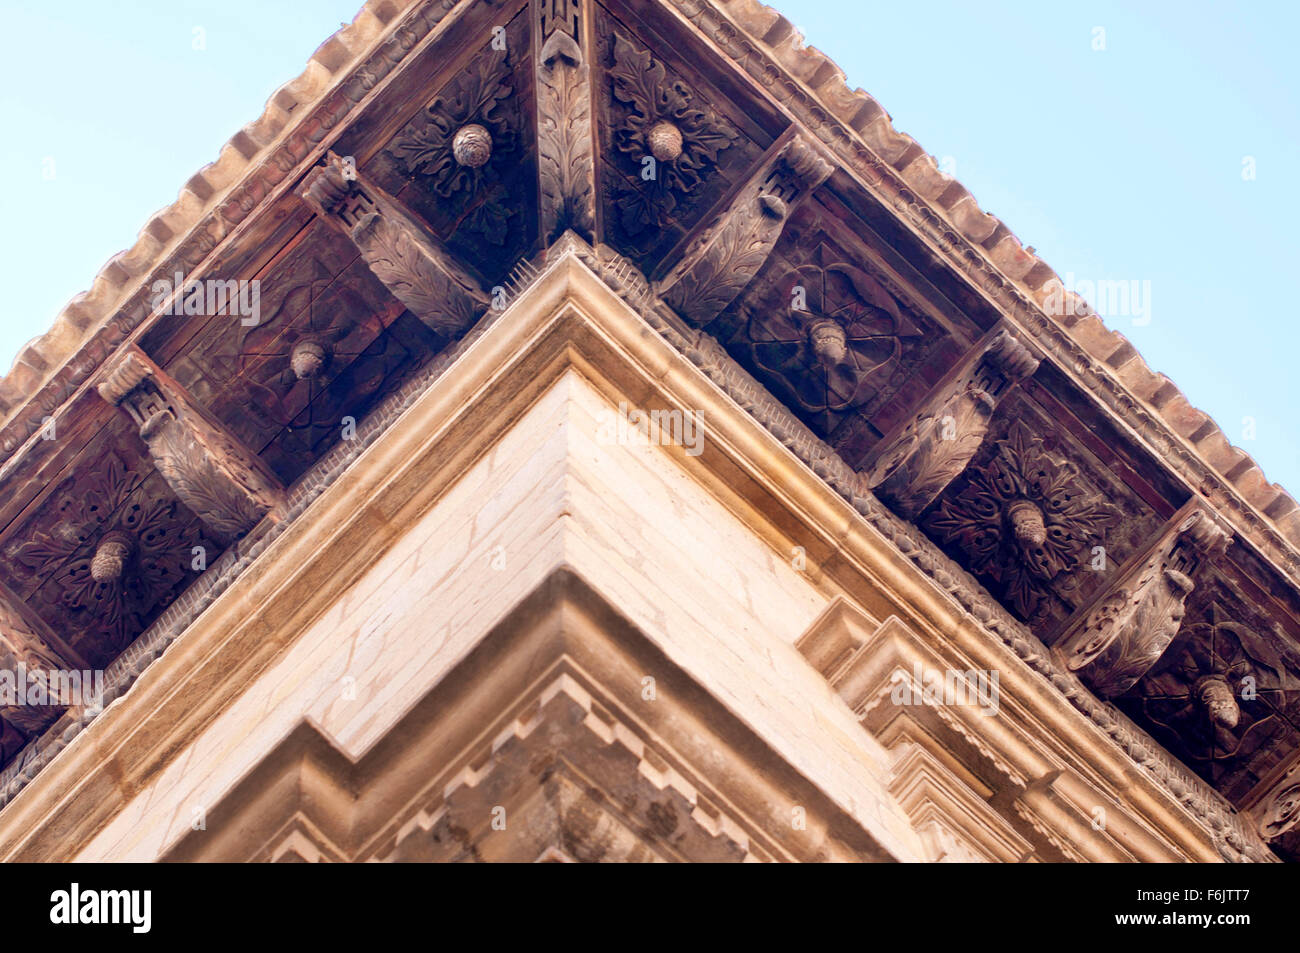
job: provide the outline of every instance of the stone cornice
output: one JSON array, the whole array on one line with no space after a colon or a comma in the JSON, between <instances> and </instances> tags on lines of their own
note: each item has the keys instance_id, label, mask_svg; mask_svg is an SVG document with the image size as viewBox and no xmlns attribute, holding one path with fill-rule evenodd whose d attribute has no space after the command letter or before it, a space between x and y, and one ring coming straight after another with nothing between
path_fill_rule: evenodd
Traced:
<instances>
[{"instance_id":1,"label":"stone cornice","mask_svg":"<svg viewBox=\"0 0 1300 953\"><path fill-rule=\"evenodd\" d=\"M515 307L490 314L468 337L363 422L355 442L343 444L297 487L287 505L285 522L247 540L189 592L110 669L105 702L124 696L140 673L202 613L204 630L261 643L269 631L298 632L325 596L301 600L271 600L280 608L249 626L245 607L263 604L312 563L285 553L318 551L297 518L315 505L311 525L330 527L330 539L355 551L348 570L353 575L369 564L418 500L435 497L489 435L480 424L476 441L456 421L470 394L481 392L484 378L502 375L523 340L529 388L512 390L511 405L527 405L531 390L575 359L584 367L602 350L630 348L641 375L649 373L678 400L698 401L709 408L713 437L743 456L776 439L823 479L800 478L794 469L784 490L800 496L797 509L854 553L871 551L882 538L892 543L890 560L919 569L916 580L894 579L901 598L952 607L943 612L965 620L959 628L983 632L984 651L1005 646L1029 666L1014 677L1046 680L1025 699L1083 713L1095 728L1070 734L1116 765L1136 762L1150 794L1134 790L1135 803L1196 819L1226 859L1271 860L1272 855L1223 799L1166 755L1142 731L1059 668L1039 641L917 530L890 513L871 496L862 481L702 333L689 340L647 308L641 315L660 333L648 337L634 314L611 321L618 311L598 302L605 284L577 261L584 244L569 236ZM127 742L118 735L126 709L113 705L97 718L65 716L41 741L50 746L34 754L20 770L5 772L5 854L44 822L31 812L66 799L48 799L57 787L79 781L82 761L111 739L114 747ZM174 679L203 679L219 653L186 639L172 647L163 672L151 669L147 683L135 687L130 708L162 696L187 698L185 720L197 730L234 690L177 693ZM438 482L431 485L432 473L398 483L395 474L419 465L406 443L428 427L458 447L455 455L437 458ZM380 513L359 513L353 501L381 485L389 488ZM256 659L235 653L243 666L263 666L275 645L261 645ZM338 478L365 454L372 458L365 477ZM749 414L728 414L718 396L705 397L714 386ZM55 754L73 742L80 753L50 764ZM153 756L142 750L129 759L145 771ZM378 439L396 428L406 435L397 443ZM843 508L846 500L872 529L863 526ZM244 573L260 556L267 572ZM36 789L20 790L45 765ZM591 315L600 313L607 328L589 327ZM617 270L617 262L595 260L598 270ZM703 370L712 385L688 369L691 363ZM95 727L92 740L83 736L86 725ZM364 552L356 551L356 539L365 539Z\"/></svg>"}]
</instances>

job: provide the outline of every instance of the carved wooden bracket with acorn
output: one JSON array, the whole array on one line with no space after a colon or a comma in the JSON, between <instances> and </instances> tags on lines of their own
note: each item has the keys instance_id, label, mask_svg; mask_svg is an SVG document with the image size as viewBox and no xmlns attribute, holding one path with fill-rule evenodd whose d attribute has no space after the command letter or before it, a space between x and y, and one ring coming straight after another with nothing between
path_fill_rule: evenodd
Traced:
<instances>
[{"instance_id":1,"label":"carved wooden bracket with acorn","mask_svg":"<svg viewBox=\"0 0 1300 953\"><path fill-rule=\"evenodd\" d=\"M284 501L283 487L268 467L137 347L127 346L105 373L96 388L103 399L127 412L137 424L157 470L180 501L195 514L218 539L228 543L244 535ZM130 540L107 539L102 545L91 572L111 575L123 557L119 549L129 548Z\"/></svg>"},{"instance_id":2,"label":"carved wooden bracket with acorn","mask_svg":"<svg viewBox=\"0 0 1300 953\"><path fill-rule=\"evenodd\" d=\"M1098 594L1077 616L1056 649L1067 668L1077 673L1099 696L1109 699L1123 694L1152 668L1178 633L1183 620L1186 599L1195 586L1195 572L1206 561L1224 552L1233 540L1232 532L1207 504L1194 498L1176 513L1153 543L1122 565L1113 584Z\"/></svg>"},{"instance_id":3,"label":"carved wooden bracket with acorn","mask_svg":"<svg viewBox=\"0 0 1300 953\"><path fill-rule=\"evenodd\" d=\"M914 519L963 471L983 443L996 407L1015 384L1033 375L1041 361L1007 329L996 329L929 393L918 412L884 437L865 469L868 484L881 499L906 518Z\"/></svg>"},{"instance_id":4,"label":"carved wooden bracket with acorn","mask_svg":"<svg viewBox=\"0 0 1300 953\"><path fill-rule=\"evenodd\" d=\"M365 181L353 164L330 152L323 164L309 172L298 195L322 217L335 225L354 243L371 270L398 300L433 331L452 339L468 329L491 301L478 282L460 266L444 245L395 200L376 185Z\"/></svg>"},{"instance_id":5,"label":"carved wooden bracket with acorn","mask_svg":"<svg viewBox=\"0 0 1300 953\"><path fill-rule=\"evenodd\" d=\"M717 214L691 242L680 260L655 287L662 299L699 328L708 324L738 296L766 262L795 206L813 192L830 174L833 167L820 148L802 136L797 135L775 145L729 207Z\"/></svg>"}]
</instances>

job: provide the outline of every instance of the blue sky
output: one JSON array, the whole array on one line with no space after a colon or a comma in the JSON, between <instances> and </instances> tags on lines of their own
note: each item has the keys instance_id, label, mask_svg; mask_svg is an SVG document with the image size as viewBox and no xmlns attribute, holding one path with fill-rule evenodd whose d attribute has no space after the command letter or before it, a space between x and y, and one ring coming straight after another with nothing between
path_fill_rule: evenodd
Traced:
<instances>
[{"instance_id":1,"label":"blue sky","mask_svg":"<svg viewBox=\"0 0 1300 953\"><path fill-rule=\"evenodd\" d=\"M1300 267L1300 66L1292 48L1300 27L1300 5L1292 2L1196 3L944 2L894 4L802 0L778 3L811 43L832 57L916 139L1063 277L1136 283L1147 309L1105 318L1131 339L1153 369L1166 373L1278 482L1300 494L1299 317L1279 296ZM9 40L0 68L0 114L6 134L0 157L0 209L8 226L0 239L0 278L7 293L0 325L0 364L6 369L24 342L44 331L67 300L86 287L111 254L134 243L138 230L241 126L259 116L268 95L302 70L315 47L357 11L359 0L263 0L4 3L0 7Z\"/></svg>"}]
</instances>

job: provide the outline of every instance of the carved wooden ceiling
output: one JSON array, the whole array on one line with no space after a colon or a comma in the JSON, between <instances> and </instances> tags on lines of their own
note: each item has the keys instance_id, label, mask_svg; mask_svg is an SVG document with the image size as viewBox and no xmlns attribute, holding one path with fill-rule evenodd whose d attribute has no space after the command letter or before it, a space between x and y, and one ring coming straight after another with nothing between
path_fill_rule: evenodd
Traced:
<instances>
[{"instance_id":1,"label":"carved wooden ceiling","mask_svg":"<svg viewBox=\"0 0 1300 953\"><path fill-rule=\"evenodd\" d=\"M965 569L1096 693L1119 708L1239 808L1273 813L1274 849L1294 859L1293 809L1269 807L1300 748L1300 605L1296 578L1216 512L1210 487L1189 485L1116 413L973 284L955 259L936 250L825 142L825 125L782 105L669 4L582 0L458 4L435 42L410 42L384 82L361 73L351 112L285 188L255 194L250 217L192 277L260 281L260 318L152 315L65 405L60 440L30 442L6 466L0 512L0 601L8 656L73 668L106 666L143 633L201 572L263 519L280 520L285 496L381 400L510 297L512 271L570 230L637 279L683 328L705 333L843 459L875 495ZM4 711L0 749L9 761L56 716Z\"/></svg>"}]
</instances>

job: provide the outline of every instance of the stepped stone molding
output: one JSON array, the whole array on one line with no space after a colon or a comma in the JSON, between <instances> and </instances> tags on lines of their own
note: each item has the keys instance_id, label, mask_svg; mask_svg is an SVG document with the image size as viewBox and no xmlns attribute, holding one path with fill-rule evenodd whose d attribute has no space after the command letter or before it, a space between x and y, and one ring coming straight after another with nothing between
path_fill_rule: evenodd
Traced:
<instances>
[{"instance_id":1,"label":"stepped stone molding","mask_svg":"<svg viewBox=\"0 0 1300 953\"><path fill-rule=\"evenodd\" d=\"M164 373L138 348L128 346L108 370L97 387L102 399L125 410L137 425L159 473L181 501L223 542L230 542L248 533L260 520L283 503L283 487L261 460L192 400L177 383Z\"/></svg>"},{"instance_id":2,"label":"stepped stone molding","mask_svg":"<svg viewBox=\"0 0 1300 953\"><path fill-rule=\"evenodd\" d=\"M783 761L770 763L768 772L732 755L758 737L709 693L687 688L689 678L594 589L567 568L551 573L363 755L347 755L309 720L301 721L206 812L206 830L188 831L166 848L166 861L244 861L276 858L391 862L580 860L752 862L889 860L893 857L838 804ZM650 667L665 687L652 709L636 706L640 673ZM712 758L725 758L736 770L717 773Z\"/></svg>"},{"instance_id":3,"label":"stepped stone molding","mask_svg":"<svg viewBox=\"0 0 1300 953\"><path fill-rule=\"evenodd\" d=\"M877 495L907 519L915 519L963 471L983 443L997 405L1013 385L1035 373L1040 361L1009 330L998 330L984 347L975 349L971 364L934 389L918 413L894 434L883 438L874 462L867 467L867 481Z\"/></svg>"},{"instance_id":4,"label":"stepped stone molding","mask_svg":"<svg viewBox=\"0 0 1300 953\"><path fill-rule=\"evenodd\" d=\"M929 824L940 852L955 843L957 854L988 861L1058 860L1115 862L1191 860L1131 808L1125 795L1092 773L1092 767L1062 746L1052 751L1033 741L1034 728L1018 722L1014 703L968 662L927 641L895 615L878 624L848 599L836 598L800 638L796 645L860 719L865 728L896 754L895 775L891 788L909 811L923 834ZM1089 824L1093 807L1105 808L1108 824L1100 831ZM932 679L943 677L944 694ZM919 801L915 783L928 795Z\"/></svg>"},{"instance_id":5,"label":"stepped stone molding","mask_svg":"<svg viewBox=\"0 0 1300 953\"><path fill-rule=\"evenodd\" d=\"M1222 553L1233 540L1230 531L1202 504L1194 503L1185 508L1148 553L1130 562L1107 592L1100 595L1066 635L1060 645L1061 656L1070 670L1077 673L1102 697L1113 698L1126 692L1156 663L1177 634L1183 619L1186 599L1194 587L1194 572L1208 557Z\"/></svg>"},{"instance_id":6,"label":"stepped stone molding","mask_svg":"<svg viewBox=\"0 0 1300 953\"><path fill-rule=\"evenodd\" d=\"M450 346L358 423L355 440L340 442L287 493L281 520L260 522L236 547L228 550L173 603L150 628L140 635L105 671L104 706L126 693L145 670L270 548L306 510L362 456L504 313L492 310L462 339ZM76 710L68 712L40 736L31 740L16 759L0 770L0 809L10 803L38 773L99 715L97 711ZM518 288L518 295L541 276L539 272Z\"/></svg>"},{"instance_id":7,"label":"stepped stone molding","mask_svg":"<svg viewBox=\"0 0 1300 953\"><path fill-rule=\"evenodd\" d=\"M371 183L365 181L352 165L330 152L324 165L310 172L299 193L305 202L350 238L370 268L396 298L432 330L447 338L455 338L465 331L490 303L490 298L437 239L391 197Z\"/></svg>"}]
</instances>

